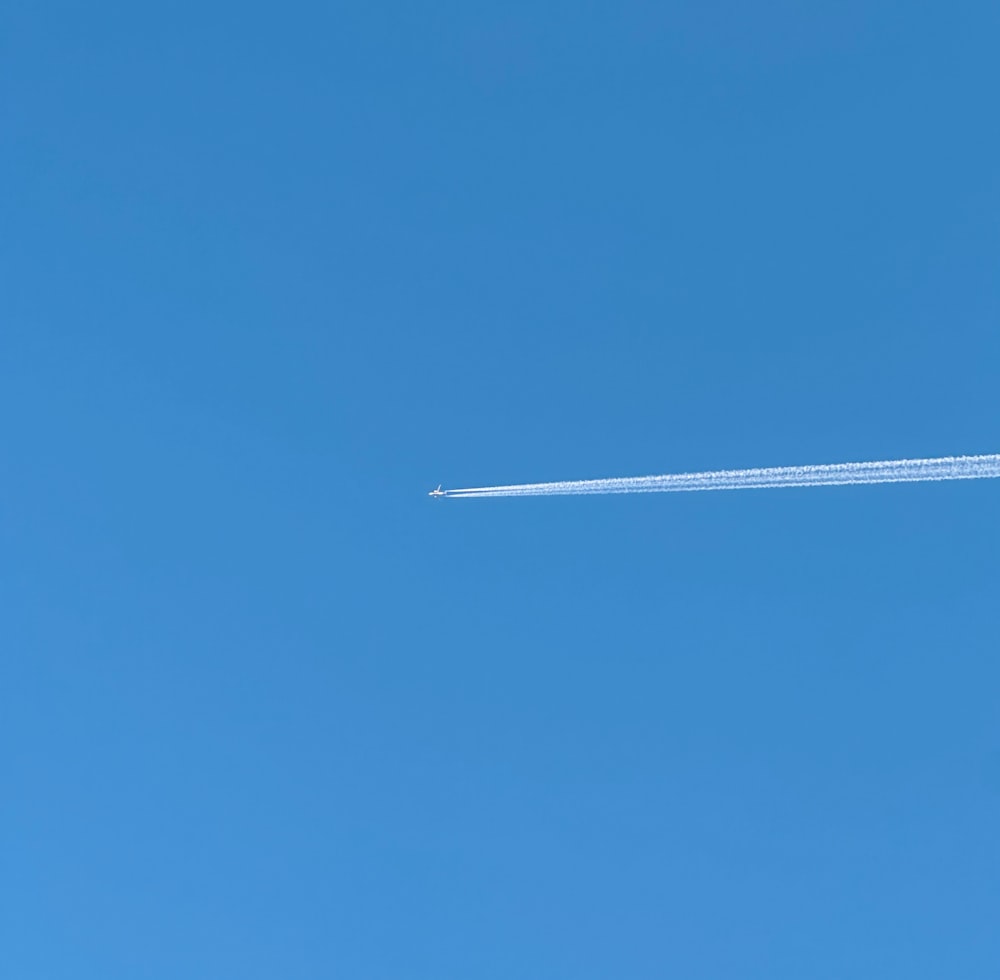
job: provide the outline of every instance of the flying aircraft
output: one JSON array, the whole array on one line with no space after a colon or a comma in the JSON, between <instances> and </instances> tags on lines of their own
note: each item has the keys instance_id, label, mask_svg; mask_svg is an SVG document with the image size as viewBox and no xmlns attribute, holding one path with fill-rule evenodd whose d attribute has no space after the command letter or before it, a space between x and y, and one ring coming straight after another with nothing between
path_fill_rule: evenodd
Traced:
<instances>
[{"instance_id":1,"label":"flying aircraft","mask_svg":"<svg viewBox=\"0 0 1000 980\"><path fill-rule=\"evenodd\" d=\"M440 484L435 490L429 492L429 496L436 497L443 497L447 495L447 492L443 491Z\"/></svg>"}]
</instances>

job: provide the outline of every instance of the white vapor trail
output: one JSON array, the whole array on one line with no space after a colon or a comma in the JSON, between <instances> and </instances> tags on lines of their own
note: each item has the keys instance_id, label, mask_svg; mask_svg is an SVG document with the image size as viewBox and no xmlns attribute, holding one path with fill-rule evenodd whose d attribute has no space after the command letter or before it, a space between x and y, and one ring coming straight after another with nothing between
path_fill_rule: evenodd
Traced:
<instances>
[{"instance_id":1,"label":"white vapor trail","mask_svg":"<svg viewBox=\"0 0 1000 980\"><path fill-rule=\"evenodd\" d=\"M458 489L443 492L446 497L481 497L594 494L714 490L933 481L1000 477L1000 454L870 462L777 467L637 477L584 480Z\"/></svg>"}]
</instances>

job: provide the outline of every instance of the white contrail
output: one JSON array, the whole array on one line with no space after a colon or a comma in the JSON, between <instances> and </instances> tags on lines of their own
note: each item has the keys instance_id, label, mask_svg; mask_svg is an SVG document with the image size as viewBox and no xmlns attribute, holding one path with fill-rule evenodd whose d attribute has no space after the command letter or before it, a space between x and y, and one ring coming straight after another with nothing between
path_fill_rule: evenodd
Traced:
<instances>
[{"instance_id":1,"label":"white contrail","mask_svg":"<svg viewBox=\"0 0 1000 980\"><path fill-rule=\"evenodd\" d=\"M458 489L444 492L447 497L479 497L593 494L713 490L933 481L1000 477L1000 454L921 459L730 470L639 477L584 480Z\"/></svg>"}]
</instances>

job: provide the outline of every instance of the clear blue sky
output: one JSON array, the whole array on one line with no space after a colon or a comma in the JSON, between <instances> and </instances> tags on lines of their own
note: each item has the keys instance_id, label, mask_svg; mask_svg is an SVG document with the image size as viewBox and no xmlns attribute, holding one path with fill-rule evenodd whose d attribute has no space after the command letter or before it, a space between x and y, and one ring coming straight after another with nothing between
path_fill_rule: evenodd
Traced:
<instances>
[{"instance_id":1,"label":"clear blue sky","mask_svg":"<svg viewBox=\"0 0 1000 980\"><path fill-rule=\"evenodd\" d=\"M999 451L1000 9L995 2L533 3L12 3L0 29L0 257L2 880L0 973L19 980L238 978L991 978L1000 964L999 496L996 482L631 497L429 501L428 489L447 486Z\"/></svg>"}]
</instances>

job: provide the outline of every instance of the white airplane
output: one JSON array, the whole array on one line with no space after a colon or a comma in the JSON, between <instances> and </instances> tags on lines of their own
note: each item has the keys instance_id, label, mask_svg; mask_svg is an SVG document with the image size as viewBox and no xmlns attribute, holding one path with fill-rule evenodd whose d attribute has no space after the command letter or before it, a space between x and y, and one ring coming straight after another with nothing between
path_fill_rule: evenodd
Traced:
<instances>
[{"instance_id":1,"label":"white airplane","mask_svg":"<svg viewBox=\"0 0 1000 980\"><path fill-rule=\"evenodd\" d=\"M429 492L429 496L436 497L443 497L447 495L447 492L442 490L440 483L439 486L433 491Z\"/></svg>"}]
</instances>

